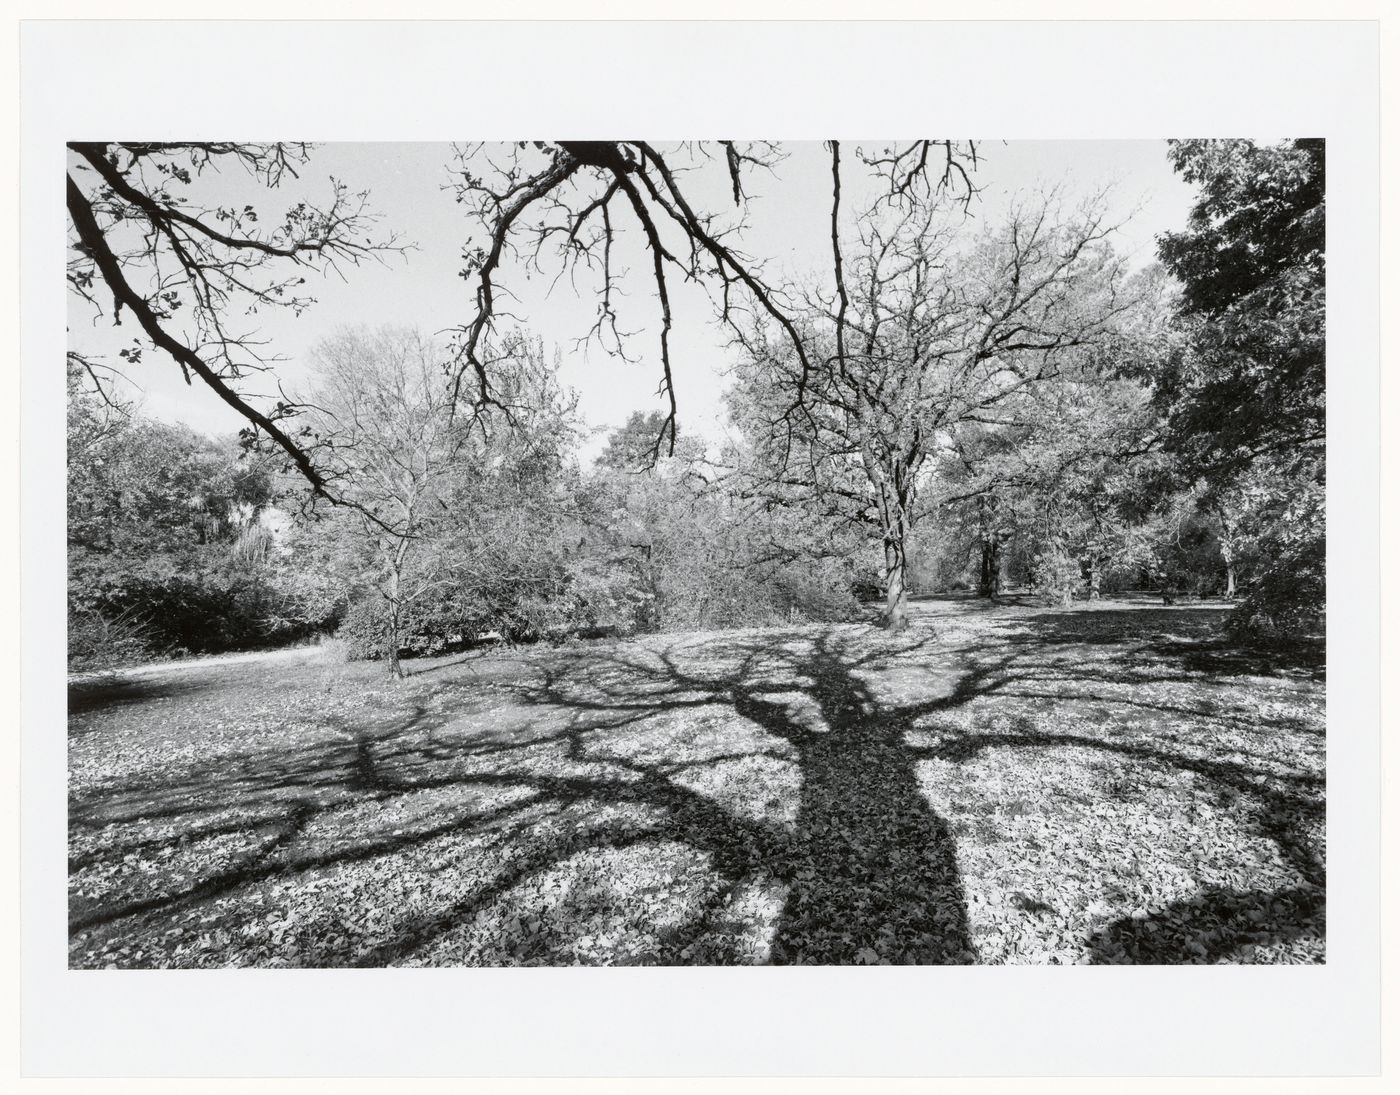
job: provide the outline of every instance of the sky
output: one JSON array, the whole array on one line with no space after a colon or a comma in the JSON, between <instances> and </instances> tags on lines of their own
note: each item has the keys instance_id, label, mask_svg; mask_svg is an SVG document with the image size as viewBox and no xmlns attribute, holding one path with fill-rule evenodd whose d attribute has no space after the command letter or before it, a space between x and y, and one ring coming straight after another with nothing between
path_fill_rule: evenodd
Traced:
<instances>
[{"instance_id":1,"label":"sky","mask_svg":"<svg viewBox=\"0 0 1400 1095\"><path fill-rule=\"evenodd\" d=\"M456 159L452 145L433 143L336 143L317 146L299 180L270 193L251 186L240 170L204 174L188 192L206 205L255 202L265 222L299 199L326 201L331 176L368 193L382 232L395 232L414 249L308 285L317 302L297 318L287 311L236 318L286 361L276 366L276 376L293 395L308 382L309 355L317 342L339 327L386 324L444 332L470 321L475 287L460 276L471 226L451 187ZM1111 220L1124 222L1114 244L1135 268L1153 260L1156 235L1183 226L1195 191L1171 170L1164 141L980 141L969 232L996 223L1016 194L1056 185L1068 207L1109 185L1107 204ZM639 233L624 229L617 253L626 268L618 325L637 334L628 346L636 362L621 361L595 344L577 344L593 324L597 303L593 282L552 281L508 259L495 280L516 296L509 309L561 357L560 379L578 392L580 413L594 434L583 450L588 457L600 450L605 433L635 412L664 408L658 389L657 303ZM812 276L830 281L830 159L821 142L789 142L774 173L747 176L748 214L742 249L765 260L769 283ZM671 353L682 430L716 438L723 429L722 392L730 356L705 292L672 278L673 327ZM187 387L175 363L150 352L138 365L124 369L133 386L125 392L146 416L184 423L209 434L233 433L244 421L198 382ZM86 306L70 301L69 347L112 359L131 331L93 317ZM720 163L682 177L681 182L696 207L732 209L728 179ZM875 193L855 162L854 149L875 150L890 141L843 142L843 209L857 209ZM247 380L244 390L276 397L276 386L268 376Z\"/></svg>"}]
</instances>

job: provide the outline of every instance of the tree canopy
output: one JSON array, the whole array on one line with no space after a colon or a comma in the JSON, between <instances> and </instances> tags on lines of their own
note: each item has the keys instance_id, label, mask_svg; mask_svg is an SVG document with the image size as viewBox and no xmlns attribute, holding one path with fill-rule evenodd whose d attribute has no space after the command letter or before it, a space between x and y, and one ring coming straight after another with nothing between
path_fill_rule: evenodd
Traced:
<instances>
[{"instance_id":1,"label":"tree canopy","mask_svg":"<svg viewBox=\"0 0 1400 1095\"><path fill-rule=\"evenodd\" d=\"M1178 172L1201 188L1185 230L1164 234L1159 249L1163 262L1178 281L1185 340L1157 377L1159 402L1166 414L1170 444L1199 474L1228 479L1259 457L1312 459L1321 452L1325 437L1325 149L1321 139L1303 139L1270 146L1243 140L1171 141L1171 158Z\"/></svg>"},{"instance_id":2,"label":"tree canopy","mask_svg":"<svg viewBox=\"0 0 1400 1095\"><path fill-rule=\"evenodd\" d=\"M1186 225L1159 238L1159 263L1131 270L1102 191L1072 202L1055 189L1015 195L990 215L973 217L980 158L973 142L919 141L872 150L822 145L825 263L795 271L746 250L752 181L782 163L783 146L766 143L533 142L456 148L452 191L464 210L469 308L438 336L378 326L328 331L306 362L312 379L261 410L246 385L254 374L277 379L278 358L242 325L264 308L308 309L307 276L386 257L404 245L379 229L366 194L335 180L324 206L295 201L281 214L201 199L201 174L237 165L269 196L315 154L304 145L74 143L69 149L70 288L86 306L136 318L141 337L121 351L129 366L154 346L246 420L242 447L150 421L123 404L100 359L69 352L70 606L85 621L174 621L237 603L242 617L215 645L336 627L357 652L387 658L487 634L533 638L844 616L878 592L889 627L903 627L910 590L965 587L992 598L1018 587L1056 604L1132 586L1168 596L1244 593L1238 625L1276 634L1316 628L1324 608L1325 154L1322 142L1170 141L1171 165L1199 190ZM504 306L515 278L544 272L598 304L582 343L657 369L659 407L632 413L587 461L576 397L559 379L559 352ZM681 430L672 357L672 288L686 282L707 288L731 367L721 439ZM637 259L655 311L646 339L621 317L637 284L623 273ZM188 647L198 627L181 625L157 638Z\"/></svg>"}]
</instances>

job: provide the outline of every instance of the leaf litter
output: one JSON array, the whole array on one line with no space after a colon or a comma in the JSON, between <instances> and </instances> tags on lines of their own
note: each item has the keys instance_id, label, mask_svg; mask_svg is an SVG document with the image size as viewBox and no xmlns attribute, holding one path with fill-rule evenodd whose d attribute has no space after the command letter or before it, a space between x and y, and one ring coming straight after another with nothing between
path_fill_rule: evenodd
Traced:
<instances>
[{"instance_id":1,"label":"leaf litter","mask_svg":"<svg viewBox=\"0 0 1400 1095\"><path fill-rule=\"evenodd\" d=\"M916 603L912 630L893 636L866 625L811 626L675 635L420 660L408 680L393 687L370 665L232 663L125 682L79 683L70 692L70 964L76 968L470 965L1323 962L1325 955L1325 690L1318 656L1224 652L1217 608L1157 609L1128 601L1054 611L962 600Z\"/></svg>"}]
</instances>

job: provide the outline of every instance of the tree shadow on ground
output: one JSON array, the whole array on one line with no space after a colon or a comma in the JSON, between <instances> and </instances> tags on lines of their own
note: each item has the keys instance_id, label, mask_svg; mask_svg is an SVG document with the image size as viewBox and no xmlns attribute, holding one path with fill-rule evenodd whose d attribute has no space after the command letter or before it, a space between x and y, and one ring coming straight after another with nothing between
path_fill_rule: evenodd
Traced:
<instances>
[{"instance_id":1,"label":"tree shadow on ground","mask_svg":"<svg viewBox=\"0 0 1400 1095\"><path fill-rule=\"evenodd\" d=\"M926 758L965 762L990 749L1037 749L1060 744L1107 752L1142 765L1186 770L1250 798L1259 823L1307 881L1300 889L1266 895L1281 907L1297 909L1297 932L1313 931L1326 877L1296 829L1296 817L1321 811L1319 780L1281 781L1244 760L1210 761L1179 750L1043 730L1024 718L1007 730L952 734L933 747L909 744L910 733L927 718L995 695L1035 698L1042 682L1073 683L1098 703L1136 702L1093 694L1101 685L1180 680L1194 651L1147 650L1162 625L1149 611L1107 620L1082 612L1016 618L1012 631L955 648L924 629L896 639L851 626L713 637L700 646L661 641L551 654L509 692L522 720L453 732L451 700L472 697L472 679L445 682L446 703L433 712L420 705L392 720L340 725L305 745L258 748L93 791L73 802L70 824L89 832L138 823L171 826L76 858L75 866L240 833L247 839L215 866L155 893L109 893L73 902L70 931L121 930L135 921L167 925L172 915L277 877L412 852L446 836L487 832L507 852L481 882L443 906L397 914L395 933L354 954L309 947L302 965L389 965L423 954L526 879L539 876L582 852L671 839L703 854L723 883L685 922L662 931L658 962L687 962L698 940L720 935L727 900L758 879L782 895L764 959L776 963L953 963L975 961L954 837L919 786L917 765ZM1229 953L1248 933L1235 914L1257 896L1203 890L1199 900L1160 914L1164 927L1120 920L1089 941L1094 960L1171 962ZM735 713L761 734L741 748L685 760L623 748L627 735L665 717L717 710ZM730 762L790 765L798 788L791 817L731 809L697 787L696 780ZM1060 648L1097 641L1105 628L1142 640L1143 659L1107 668L1067 660ZM461 796L382 826L341 827L341 819L443 790ZM922 688L911 698L892 697L871 679L912 669ZM1233 713L1156 705L1223 722ZM746 960L721 946L704 951L707 961ZM111 703L135 702L131 694L113 693ZM1188 613L1171 613L1178 634Z\"/></svg>"},{"instance_id":2,"label":"tree shadow on ground","mask_svg":"<svg viewBox=\"0 0 1400 1095\"><path fill-rule=\"evenodd\" d=\"M884 711L856 672L881 666L896 651L857 652L852 641L829 634L796 640L797 652L770 638L717 643L703 667L687 668L673 651L581 655L522 692L517 698L542 709L567 709L573 715L561 735L570 759L618 768L627 778L532 778L530 784L558 805L583 801L659 806L669 819L664 832L704 853L726 882L688 925L669 934L663 960L673 961L703 933L738 886L754 879L769 880L786 892L784 907L772 934L768 959L774 963L845 964L855 962L946 963L973 960L951 835L918 790L911 758L900 744L909 722ZM717 706L728 706L786 749L746 750L681 764L640 761L614 749L608 735L660 713ZM792 826L730 812L678 780L724 762L755 757L791 760L800 774L800 799ZM539 872L561 859L563 850L549 849L523 860L496 886L407 927L402 941L375 949L367 964L388 964L432 943L526 874ZM894 648L906 654L927 643L927 637ZM526 747L507 743L496 746L499 754Z\"/></svg>"},{"instance_id":3,"label":"tree shadow on ground","mask_svg":"<svg viewBox=\"0 0 1400 1095\"><path fill-rule=\"evenodd\" d=\"M1325 899L1318 890L1286 888L1274 891L1234 891L1211 886L1142 918L1123 917L1090 936L1088 950L1091 964L1144 964L1157 965L1228 962L1248 956L1250 949L1322 933Z\"/></svg>"},{"instance_id":4,"label":"tree shadow on ground","mask_svg":"<svg viewBox=\"0 0 1400 1095\"><path fill-rule=\"evenodd\" d=\"M912 757L902 742L919 710L885 704L858 674L862 670L877 672L903 657L916 656L932 636L865 651L830 633L813 638L803 651L774 660L765 643L745 649L741 664L726 677L698 679L679 670L673 659L665 658L670 682L687 690L703 683L733 704L734 711L792 747L802 782L794 832L773 862L759 864L789 885L788 896L772 942L773 961L842 964L863 960L925 964L968 962L974 959L953 841L945 820L933 812L918 786ZM803 718L787 695L799 680L816 708ZM766 662L762 676L753 674L755 660Z\"/></svg>"},{"instance_id":5,"label":"tree shadow on ground","mask_svg":"<svg viewBox=\"0 0 1400 1095\"><path fill-rule=\"evenodd\" d=\"M990 726L975 718L970 729L944 732L937 745L914 750L930 758L965 764L992 750L1043 750L1068 746L1124 759L1142 771L1187 772L1209 783L1222 797L1245 801L1255 832L1273 842L1298 884L1271 891L1235 891L1211 885L1150 915L1123 917L1090 936L1087 956L1091 962L1164 964L1226 961L1253 946L1325 934L1326 867L1305 828L1321 822L1325 813L1325 776L1306 771L1281 770L1278 755L1232 747L1227 757L1207 758L1168 731L1156 736L1150 744L1043 728L1035 718L1019 715ZM1263 718L1258 712L1169 703L1138 691L1142 686L1239 675L1320 680L1324 671L1315 651L1302 644L1289 649L1236 649L1215 638L1212 615L1176 609L1173 630L1202 637L1162 639L1157 629L1169 623L1151 611L1134 611L1128 630L1114 610L1045 613L1016 622L1022 634L1008 637L1008 651L996 657L979 656L944 708L960 707L976 696L1092 704L1172 718L1185 716L1227 729L1310 731L1292 717ZM1137 635L1139 655L1108 666L1072 660L1076 648L1111 642L1106 631L1116 625L1118 645Z\"/></svg>"},{"instance_id":6,"label":"tree shadow on ground","mask_svg":"<svg viewBox=\"0 0 1400 1095\"><path fill-rule=\"evenodd\" d=\"M212 686L209 677L202 675L155 674L139 676L124 676L114 673L69 683L67 708L70 717L117 706L141 704L159 700L191 695Z\"/></svg>"},{"instance_id":7,"label":"tree shadow on ground","mask_svg":"<svg viewBox=\"0 0 1400 1095\"><path fill-rule=\"evenodd\" d=\"M218 869L157 895L75 902L69 923L75 933L138 915L167 914L282 874L394 854L460 829L498 822L542 802L559 811L572 804L637 806L659 810L667 820L660 830L619 828L518 855L495 881L447 909L404 920L401 938L360 957L361 964L389 964L428 944L525 876L545 870L585 847L617 846L662 834L706 854L726 883L689 928L670 933L677 951L693 940L735 887L755 878L767 879L787 895L771 941L771 962L961 962L973 959L951 837L918 790L911 759L900 743L913 713L885 710L858 674L915 652L929 637L865 652L856 648L868 631L792 638L768 636L713 644L693 667L668 651L587 652L558 658L537 679L517 689L512 700L543 715L568 713L550 733L475 735L470 743L434 735L443 718L417 709L396 726L346 729L343 740L225 756L217 766L116 787L73 805L72 824L90 829L135 822L173 824L184 842L238 832L249 835L245 848ZM400 825L393 834L369 833L341 847L298 843L315 819L361 804L449 787L524 787L529 797L498 810ZM770 745L678 764L665 757L637 759L613 747L617 733L662 714L727 707L760 731ZM796 765L801 795L791 824L728 810L688 784L709 767L758 756ZM536 774L515 762L543 745L558 748L575 766L599 771ZM123 846L121 854L149 851L158 837Z\"/></svg>"},{"instance_id":8,"label":"tree shadow on ground","mask_svg":"<svg viewBox=\"0 0 1400 1095\"><path fill-rule=\"evenodd\" d=\"M1116 645L1124 641L1123 623L1139 639L1141 653L1146 657L1168 661L1186 673L1219 676L1294 677L1321 682L1325 677L1325 642L1310 638L1270 644L1258 644L1228 639L1223 633L1225 604L1204 607L1138 608L1129 613L1113 608L1043 612L1024 620L1030 642L1063 644Z\"/></svg>"}]
</instances>

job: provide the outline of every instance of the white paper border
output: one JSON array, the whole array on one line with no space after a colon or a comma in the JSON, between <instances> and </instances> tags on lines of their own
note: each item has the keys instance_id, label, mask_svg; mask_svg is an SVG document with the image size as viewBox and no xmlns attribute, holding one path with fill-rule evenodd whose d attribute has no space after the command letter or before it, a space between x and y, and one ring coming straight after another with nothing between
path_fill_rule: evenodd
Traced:
<instances>
[{"instance_id":1,"label":"white paper border","mask_svg":"<svg viewBox=\"0 0 1400 1095\"><path fill-rule=\"evenodd\" d=\"M25 1072L42 1075L502 1075L1348 1074L1378 1067L1378 661L1374 588L1378 570L1377 105L1375 25L1361 23L729 24L147 24L29 24L23 39L21 280L23 328L22 511L24 730L23 812ZM562 970L79 972L66 970L62 477L64 312L60 173L64 139L161 136L410 140L589 136L821 138L857 134L950 133L987 138L1096 138L1264 134L1324 135L1329 141L1329 963L1315 968L1062 969Z\"/></svg>"}]
</instances>

